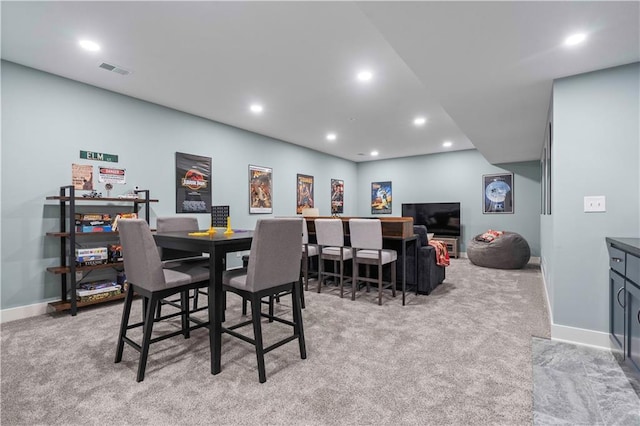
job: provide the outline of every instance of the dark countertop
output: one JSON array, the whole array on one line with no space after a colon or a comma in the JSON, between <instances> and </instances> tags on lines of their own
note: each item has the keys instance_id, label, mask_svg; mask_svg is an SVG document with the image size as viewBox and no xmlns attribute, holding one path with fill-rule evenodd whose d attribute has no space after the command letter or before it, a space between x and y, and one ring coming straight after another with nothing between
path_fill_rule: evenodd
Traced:
<instances>
[{"instance_id":1,"label":"dark countertop","mask_svg":"<svg viewBox=\"0 0 640 426\"><path fill-rule=\"evenodd\" d=\"M606 237L606 242L622 250L632 254L636 256L640 257L640 238L626 238Z\"/></svg>"}]
</instances>

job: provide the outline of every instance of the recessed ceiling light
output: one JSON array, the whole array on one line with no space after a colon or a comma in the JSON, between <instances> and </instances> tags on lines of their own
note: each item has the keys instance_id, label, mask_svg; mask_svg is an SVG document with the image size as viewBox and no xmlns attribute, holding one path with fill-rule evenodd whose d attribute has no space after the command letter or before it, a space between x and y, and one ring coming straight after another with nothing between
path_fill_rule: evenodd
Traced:
<instances>
[{"instance_id":1,"label":"recessed ceiling light","mask_svg":"<svg viewBox=\"0 0 640 426\"><path fill-rule=\"evenodd\" d=\"M582 33L578 33L570 36L566 38L564 44L567 46L573 46L581 43L586 40L586 34Z\"/></svg>"},{"instance_id":2,"label":"recessed ceiling light","mask_svg":"<svg viewBox=\"0 0 640 426\"><path fill-rule=\"evenodd\" d=\"M100 50L100 46L96 43L92 41L88 40L79 40L79 45L86 50L91 51L98 51Z\"/></svg>"},{"instance_id":3,"label":"recessed ceiling light","mask_svg":"<svg viewBox=\"0 0 640 426\"><path fill-rule=\"evenodd\" d=\"M372 156L374 156L374 157L379 155L379 152L377 151L373 151L369 154Z\"/></svg>"},{"instance_id":4,"label":"recessed ceiling light","mask_svg":"<svg viewBox=\"0 0 640 426\"><path fill-rule=\"evenodd\" d=\"M445 147L450 147L452 146L452 142L448 141L444 141L446 142L443 142L442 146Z\"/></svg>"},{"instance_id":5,"label":"recessed ceiling light","mask_svg":"<svg viewBox=\"0 0 640 426\"><path fill-rule=\"evenodd\" d=\"M421 126L425 124L426 122L426 118L422 117L416 117L413 122L415 126Z\"/></svg>"},{"instance_id":6,"label":"recessed ceiling light","mask_svg":"<svg viewBox=\"0 0 640 426\"><path fill-rule=\"evenodd\" d=\"M258 104L253 104L250 106L250 110L253 112L257 114L262 112L263 110L263 106Z\"/></svg>"},{"instance_id":7,"label":"recessed ceiling light","mask_svg":"<svg viewBox=\"0 0 640 426\"><path fill-rule=\"evenodd\" d=\"M357 74L358 81L359 80L363 82L367 82L371 80L373 76L372 72L367 70L364 70L360 72Z\"/></svg>"},{"instance_id":8,"label":"recessed ceiling light","mask_svg":"<svg viewBox=\"0 0 640 426\"><path fill-rule=\"evenodd\" d=\"M330 141L335 141L337 137L335 133L329 133L326 135L326 139Z\"/></svg>"}]
</instances>

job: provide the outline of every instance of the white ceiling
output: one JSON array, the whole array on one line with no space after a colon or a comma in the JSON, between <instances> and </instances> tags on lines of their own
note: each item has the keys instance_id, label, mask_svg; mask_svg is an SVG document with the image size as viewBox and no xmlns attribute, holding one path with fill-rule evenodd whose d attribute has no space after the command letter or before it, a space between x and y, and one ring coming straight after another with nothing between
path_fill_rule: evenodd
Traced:
<instances>
[{"instance_id":1,"label":"white ceiling","mask_svg":"<svg viewBox=\"0 0 640 426\"><path fill-rule=\"evenodd\" d=\"M476 148L493 164L539 159L553 79L640 60L640 2L148 2L2 2L2 58L17 63L355 161L370 161L369 151L378 150L380 159ZM569 49L562 45L565 36L577 31L588 33L585 44ZM77 42L84 37L96 41L103 49L92 54L79 48ZM98 68L103 61L133 71L128 77ZM375 73L371 82L362 85L354 76L365 67ZM250 102L262 102L265 111L258 116L248 111ZM428 118L427 125L418 128L411 123L418 114ZM325 136L330 130L339 136L335 142L326 141ZM453 142L451 149L441 147L444 140Z\"/></svg>"}]
</instances>

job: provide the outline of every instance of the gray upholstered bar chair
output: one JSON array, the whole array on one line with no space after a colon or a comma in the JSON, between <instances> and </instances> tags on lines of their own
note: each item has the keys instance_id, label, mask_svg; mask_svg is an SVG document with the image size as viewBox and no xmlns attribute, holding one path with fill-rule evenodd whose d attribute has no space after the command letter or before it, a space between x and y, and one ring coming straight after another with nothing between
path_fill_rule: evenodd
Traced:
<instances>
[{"instance_id":1,"label":"gray upholstered bar chair","mask_svg":"<svg viewBox=\"0 0 640 426\"><path fill-rule=\"evenodd\" d=\"M190 331L202 327L208 326L208 322L198 321L189 316L188 293L191 289L195 289L209 285L209 270L196 265L181 264L171 268L163 268L153 237L146 221L139 219L124 219L119 222L120 241L122 246L124 265L127 276L128 287L126 293L116 352L115 363L121 362L125 342L140 352L137 376L138 383L144 379L146 365L150 344L181 334L186 338L190 338ZM154 319L154 313L160 300L176 294L181 294L180 311ZM158 337L152 338L153 323L178 316L181 316L181 326L179 330ZM143 297L143 321L139 323L129 324L129 319L134 293ZM143 327L142 343L136 343L127 336L128 329ZM197 323L191 327L191 321Z\"/></svg>"},{"instance_id":2,"label":"gray upholstered bar chair","mask_svg":"<svg viewBox=\"0 0 640 426\"><path fill-rule=\"evenodd\" d=\"M165 217L158 217L156 224L157 232L161 233L166 232L176 232L180 231L187 232L194 232L199 230L198 221L196 217L182 216L169 216ZM193 252L164 248L158 248L161 254L161 257L165 265L170 267L173 263L178 261L199 262L204 261L208 262L208 256L204 256L203 253Z\"/></svg>"},{"instance_id":3,"label":"gray upholstered bar chair","mask_svg":"<svg viewBox=\"0 0 640 426\"><path fill-rule=\"evenodd\" d=\"M378 304L381 305L382 301L382 292L383 288L391 287L393 298L396 294L396 268L397 254L396 250L382 249L382 234L381 221L378 219L349 219L349 225L351 244L354 252L353 257L352 300L355 300L355 294L358 288L359 281L363 281L367 283L367 291L369 288L369 283L378 283ZM391 264L391 282L383 282L383 265ZM374 279L370 277L370 265L377 266L377 278ZM366 276L359 276L359 265L366 264Z\"/></svg>"},{"instance_id":4,"label":"gray upholstered bar chair","mask_svg":"<svg viewBox=\"0 0 640 426\"><path fill-rule=\"evenodd\" d=\"M345 247L344 242L344 238L343 223L341 219L315 219L316 238L319 249L318 285L317 292L320 293L323 282L326 277L332 277L339 279L340 297L343 297L345 282L350 282L351 278L345 278L345 262L352 258L352 251L350 247ZM325 271L324 264L326 260L332 261L334 266L333 272L329 272Z\"/></svg>"},{"instance_id":5,"label":"gray upholstered bar chair","mask_svg":"<svg viewBox=\"0 0 640 426\"><path fill-rule=\"evenodd\" d=\"M308 243L308 234L307 223L303 217L302 224L302 266L300 280L304 279L306 284L305 290L308 290L308 267L309 257L318 256L318 251L317 246ZM290 294L288 291L274 296L269 296L267 301L263 300L262 303L269 305L269 314L274 315L274 300L280 303L280 297ZM250 301L243 298L242 312L243 316L247 314L247 305ZM305 309L305 302L304 293L302 290L300 293L301 308ZM249 255L243 255L243 267L247 268L249 260ZM275 218L288 218L280 216Z\"/></svg>"},{"instance_id":6,"label":"gray upholstered bar chair","mask_svg":"<svg viewBox=\"0 0 640 426\"><path fill-rule=\"evenodd\" d=\"M300 242L301 218L282 218L258 220L254 233L247 267L223 272L223 290L233 292L250 301L252 319L229 327L222 327L224 332L254 345L257 359L260 384L266 381L264 354L290 341L298 340L301 358L306 359L306 353L300 299L300 275L301 257ZM268 296L274 296L286 291L292 291L293 322L261 312L261 299ZM262 335L262 316L293 327L293 334L265 348ZM239 333L234 330L253 323L253 339Z\"/></svg>"},{"instance_id":7,"label":"gray upholstered bar chair","mask_svg":"<svg viewBox=\"0 0 640 426\"><path fill-rule=\"evenodd\" d=\"M203 267L208 267L209 258L201 253L181 250L162 248L158 248L163 262L163 266L171 268L177 266L180 262L185 263L196 264ZM199 230L198 221L196 217L186 216L168 216L166 217L158 217L156 224L157 232L161 233L166 232L195 232ZM207 294L206 289L194 290L193 297L193 311L206 309L206 307L198 309L198 298L199 294ZM158 317L160 314L160 308L163 303L175 303L175 301L163 301L158 307Z\"/></svg>"}]
</instances>

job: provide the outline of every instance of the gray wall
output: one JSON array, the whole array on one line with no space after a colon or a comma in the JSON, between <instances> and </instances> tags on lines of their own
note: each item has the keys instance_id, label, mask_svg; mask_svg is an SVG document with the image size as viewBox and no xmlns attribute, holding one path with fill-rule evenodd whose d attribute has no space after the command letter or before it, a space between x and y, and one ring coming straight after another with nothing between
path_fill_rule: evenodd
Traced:
<instances>
[{"instance_id":1,"label":"gray wall","mask_svg":"<svg viewBox=\"0 0 640 426\"><path fill-rule=\"evenodd\" d=\"M117 185L112 194L117 196L136 185L161 201L152 205L152 227L157 216L175 215L175 151L212 157L213 203L217 205L231 205L232 225L237 228L253 228L256 220L267 215L248 215L248 164L272 167L274 175L274 215L295 215L296 172L315 176L315 200L321 214L330 215L330 178L340 178L345 180L345 215L356 215L355 189L357 180L357 167L355 163L187 114L3 61L2 66L2 125L1 216L2 220L1 255L1 308L5 309L60 298L59 277L45 271L46 267L58 264L59 240L44 236L46 232L58 230L58 211L56 202L45 201L46 196L57 194L59 187L71 183L71 164L93 164L94 168L105 163L80 160L79 150L119 154L119 162L111 165L127 169L127 186ZM198 215L201 227L208 227L209 215Z\"/></svg>"},{"instance_id":2,"label":"gray wall","mask_svg":"<svg viewBox=\"0 0 640 426\"><path fill-rule=\"evenodd\" d=\"M311 174L316 178L315 199L322 215L329 215L330 178L340 178L345 180L345 215L369 216L370 181L393 180L394 215L401 215L401 202L442 201L462 201L463 241L489 228L514 230L527 237L535 256L539 253L538 222L532 219L537 215L540 177L537 162L497 166L490 165L476 150L359 164L337 158L194 116L3 61L2 66L2 154L1 191L2 234L1 249L2 309L26 305L59 298L59 277L46 272L44 268L58 264L58 240L43 234L58 229L58 211L56 203L45 201L46 196L56 194L60 186L70 183L71 163L99 165L103 163L78 159L80 149L120 155L117 167L127 169L127 185L115 187L112 194L117 195L135 186L151 190L152 197L161 201L152 205L151 224L159 216L175 214L174 153L178 151L213 157L213 204L230 204L233 226L251 228L261 215L248 215L247 177L249 164L274 167L274 215L294 214L296 173ZM482 215L481 210L481 174L514 171L515 215ZM207 227L209 215L198 215L201 227Z\"/></svg>"},{"instance_id":3,"label":"gray wall","mask_svg":"<svg viewBox=\"0 0 640 426\"><path fill-rule=\"evenodd\" d=\"M518 232L529 242L533 256L540 256L539 220L540 206L540 166L539 161L496 165L489 164L477 150L468 150L447 153L361 163L358 168L358 175L357 214L363 216L371 216L370 203L371 182L380 181L392 181L393 216L401 216L401 203L436 202L461 202L462 236L460 242L460 251L466 251L466 242L478 234L490 229ZM482 188L482 174L514 172L514 214L482 214L483 195Z\"/></svg>"},{"instance_id":4,"label":"gray wall","mask_svg":"<svg viewBox=\"0 0 640 426\"><path fill-rule=\"evenodd\" d=\"M541 228L543 244L542 259L545 266L545 279L552 304L554 324L604 332L608 332L608 259L605 241L605 236L640 237L640 135L639 131L640 103L640 65L636 63L629 65L566 78L555 81L553 91L552 192L552 216L542 217ZM606 195L606 213L583 213L583 197L590 195Z\"/></svg>"}]
</instances>

